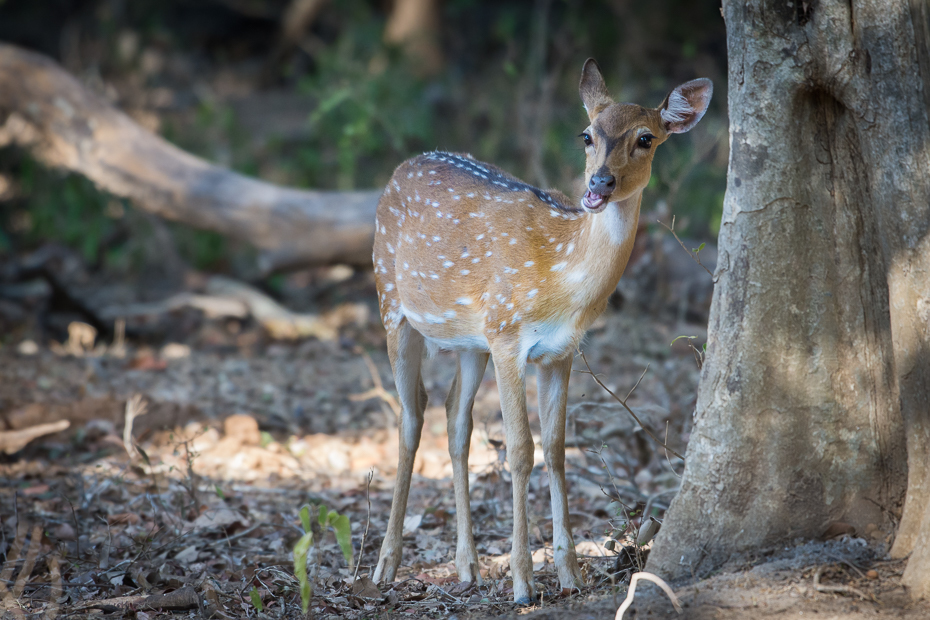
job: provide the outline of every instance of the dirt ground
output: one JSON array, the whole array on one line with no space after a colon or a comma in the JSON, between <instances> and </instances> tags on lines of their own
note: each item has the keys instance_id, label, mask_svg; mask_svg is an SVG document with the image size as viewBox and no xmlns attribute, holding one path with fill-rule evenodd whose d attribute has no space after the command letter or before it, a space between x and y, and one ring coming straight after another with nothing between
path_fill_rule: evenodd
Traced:
<instances>
[{"instance_id":1,"label":"dirt ground","mask_svg":"<svg viewBox=\"0 0 930 620\"><path fill-rule=\"evenodd\" d=\"M475 406L470 464L476 539L485 584L459 584L453 567L455 511L442 403L453 373L453 357L442 352L426 364L426 383L430 398L405 525L405 552L397 584L376 586L363 578L375 565L389 510L398 448L391 376L378 319L346 327L334 341L276 342L229 323L206 322L188 343L100 345L0 349L0 410L7 430L63 419L71 422L69 430L37 439L21 451L0 457L0 545L5 561L0 572L0 610L3 618L74 616L150 618L166 614L208 617L299 617L301 613L292 550L301 533L300 507L337 512L349 518L354 556L351 568L332 533L318 528L310 554L314 617L493 617L508 616L610 618L625 595L630 574L642 567L644 551L634 544L645 511L661 519L678 485L683 463L657 446L606 391L597 386L578 357L571 386L566 458L572 520L587 586L580 592L560 593L552 562L548 483L540 446L530 490L532 551L540 601L530 609L512 605L508 568L512 514L498 398L490 366ZM903 564L883 560L886 541L846 536L840 540L806 543L734 561L707 580L673 585L683 606L682 618L784 618L816 614L821 618L930 618L930 606L912 604L899 584ZM596 324L583 346L588 364L621 397L637 386L627 401L647 427L681 454L687 444L699 372L694 355L679 335L703 337L702 329L613 309ZM673 617L673 607L655 586L642 582L628 617ZM538 438L534 381L529 382L530 419Z\"/></svg>"}]
</instances>

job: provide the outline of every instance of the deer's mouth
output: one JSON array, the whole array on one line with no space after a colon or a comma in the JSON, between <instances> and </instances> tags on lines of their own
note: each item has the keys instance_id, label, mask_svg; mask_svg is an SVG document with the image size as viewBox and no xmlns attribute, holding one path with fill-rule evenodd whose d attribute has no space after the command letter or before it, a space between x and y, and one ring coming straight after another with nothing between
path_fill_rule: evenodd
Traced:
<instances>
[{"instance_id":1,"label":"deer's mouth","mask_svg":"<svg viewBox=\"0 0 930 620\"><path fill-rule=\"evenodd\" d=\"M599 213L605 208L609 200L609 195L601 195L588 190L584 195L582 201L584 208L593 213Z\"/></svg>"}]
</instances>

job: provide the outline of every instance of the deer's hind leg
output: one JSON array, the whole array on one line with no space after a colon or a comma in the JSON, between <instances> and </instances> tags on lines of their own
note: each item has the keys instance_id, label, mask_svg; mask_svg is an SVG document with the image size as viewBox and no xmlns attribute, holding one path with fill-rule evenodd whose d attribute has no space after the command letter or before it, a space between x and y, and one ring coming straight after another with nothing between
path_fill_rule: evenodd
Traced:
<instances>
[{"instance_id":1,"label":"deer's hind leg","mask_svg":"<svg viewBox=\"0 0 930 620\"><path fill-rule=\"evenodd\" d=\"M393 582L402 557L402 541L403 525L409 493L415 455L419 445L427 400L427 396L421 373L422 361L425 347L423 336L409 325L406 320L401 320L397 328L387 330L388 350L402 411L399 423L399 456L395 487L387 531L381 549L373 580Z\"/></svg>"},{"instance_id":2,"label":"deer's hind leg","mask_svg":"<svg viewBox=\"0 0 930 620\"><path fill-rule=\"evenodd\" d=\"M474 542L470 504L468 473L468 460L471 436L473 428L472 410L476 393L483 377L489 358L489 353L477 351L461 351L458 356L458 368L446 403L449 450L452 462L456 509L457 541L455 564L460 580L481 583L477 553Z\"/></svg>"}]
</instances>

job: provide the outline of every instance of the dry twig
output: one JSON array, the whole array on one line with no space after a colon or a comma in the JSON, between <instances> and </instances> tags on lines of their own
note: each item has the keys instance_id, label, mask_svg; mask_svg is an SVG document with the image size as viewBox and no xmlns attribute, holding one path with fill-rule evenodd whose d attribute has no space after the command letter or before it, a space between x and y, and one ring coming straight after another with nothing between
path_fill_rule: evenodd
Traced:
<instances>
[{"instance_id":1,"label":"dry twig","mask_svg":"<svg viewBox=\"0 0 930 620\"><path fill-rule=\"evenodd\" d=\"M617 611L615 616L615 620L622 620L624 613L630 606L634 600L636 584L639 579L644 579L652 582L659 586L670 599L676 611L681 614L681 606L677 597L665 581L652 573L644 572L636 572L631 577L630 584L627 595L625 599Z\"/></svg>"},{"instance_id":2,"label":"dry twig","mask_svg":"<svg viewBox=\"0 0 930 620\"><path fill-rule=\"evenodd\" d=\"M369 472L368 477L366 491L366 498L368 507L365 530L362 536L359 552L359 560L356 564L353 581L357 580L359 568L361 564L365 543L370 527L371 504L370 495L370 488L373 477L373 469Z\"/></svg>"},{"instance_id":3,"label":"dry twig","mask_svg":"<svg viewBox=\"0 0 930 620\"><path fill-rule=\"evenodd\" d=\"M401 413L401 407L396 399L383 386L378 369L367 352L361 350L361 355L368 369L373 381L374 387L362 393L349 395L349 400L353 402L358 402L368 400L374 398L378 398L390 408L394 415L394 421L399 420Z\"/></svg>"},{"instance_id":4,"label":"dry twig","mask_svg":"<svg viewBox=\"0 0 930 620\"><path fill-rule=\"evenodd\" d=\"M712 277L714 283L716 284L718 279L701 261L698 255L698 252L689 250L688 249L678 236L674 229L675 221L675 217L673 214L671 226L670 226L659 220L657 220L658 223L670 231L676 240L694 261Z\"/></svg>"},{"instance_id":5,"label":"dry twig","mask_svg":"<svg viewBox=\"0 0 930 620\"><path fill-rule=\"evenodd\" d=\"M591 375L595 382L612 396L618 402L623 406L636 422L650 438L669 452L684 461L684 457L666 444L657 438L643 423L627 404L626 399L622 399L606 386L594 372L590 367L583 352L579 352L580 356L586 365L587 373Z\"/></svg>"},{"instance_id":6,"label":"dry twig","mask_svg":"<svg viewBox=\"0 0 930 620\"><path fill-rule=\"evenodd\" d=\"M823 571L829 566L823 565L817 568L813 577L813 586L816 591L824 593L837 593L854 594L864 600L874 600L874 598L868 596L861 591L854 587L846 585L824 585L820 582Z\"/></svg>"},{"instance_id":7,"label":"dry twig","mask_svg":"<svg viewBox=\"0 0 930 620\"><path fill-rule=\"evenodd\" d=\"M139 454L132 440L132 433L134 418L147 414L147 404L143 399L142 394L137 393L127 400L125 408L125 420L123 436L123 440L124 446L131 461L138 460Z\"/></svg>"}]
</instances>

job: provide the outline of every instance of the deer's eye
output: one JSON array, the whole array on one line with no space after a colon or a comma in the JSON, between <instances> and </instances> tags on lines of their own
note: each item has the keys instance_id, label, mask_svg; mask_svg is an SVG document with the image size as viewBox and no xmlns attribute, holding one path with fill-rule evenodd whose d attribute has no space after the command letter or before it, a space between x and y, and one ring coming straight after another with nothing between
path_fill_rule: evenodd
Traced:
<instances>
[{"instance_id":1,"label":"deer's eye","mask_svg":"<svg viewBox=\"0 0 930 620\"><path fill-rule=\"evenodd\" d=\"M587 133L583 133L579 135L582 139L585 146L590 146L593 142L591 136Z\"/></svg>"},{"instance_id":2,"label":"deer's eye","mask_svg":"<svg viewBox=\"0 0 930 620\"><path fill-rule=\"evenodd\" d=\"M652 144L652 140L654 136L650 134L644 134L639 137L638 142L638 146L646 149L651 148Z\"/></svg>"}]
</instances>

